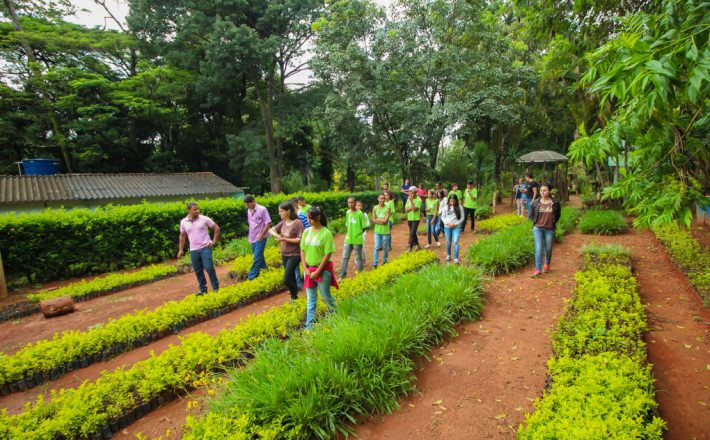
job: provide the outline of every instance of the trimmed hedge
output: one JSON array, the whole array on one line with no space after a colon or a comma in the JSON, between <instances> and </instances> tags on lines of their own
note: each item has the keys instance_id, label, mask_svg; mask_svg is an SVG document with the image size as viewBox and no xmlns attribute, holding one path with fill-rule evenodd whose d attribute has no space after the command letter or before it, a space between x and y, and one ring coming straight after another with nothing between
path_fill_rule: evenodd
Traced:
<instances>
[{"instance_id":1,"label":"trimmed hedge","mask_svg":"<svg viewBox=\"0 0 710 440\"><path fill-rule=\"evenodd\" d=\"M652 229L656 236L667 249L671 258L687 275L691 284L699 294L706 307L710 307L710 251L698 242L696 238L687 230L674 223Z\"/></svg>"},{"instance_id":2,"label":"trimmed hedge","mask_svg":"<svg viewBox=\"0 0 710 440\"><path fill-rule=\"evenodd\" d=\"M551 386L535 403L535 413L526 415L526 420L518 429L518 439L577 438L661 439L665 422L657 415L658 405L654 399L653 379L650 366L646 364L646 347L642 337L646 328L644 308L640 301L637 283L627 266L602 263L615 260L626 253L622 249L593 246L587 248L585 253L594 263L592 268L576 274L577 285L565 313L552 337L553 345L553 356L548 363Z\"/></svg>"},{"instance_id":3,"label":"trimmed hedge","mask_svg":"<svg viewBox=\"0 0 710 440\"><path fill-rule=\"evenodd\" d=\"M67 210L51 209L36 213L0 216L0 246L6 274L11 277L27 276L31 281L46 281L87 274L113 271L162 261L173 257L176 253L180 220L186 216L185 203L176 202L161 204L143 204L124 206L109 206L93 211L82 209ZM210 217L220 225L223 239L227 240L246 235L248 228L246 217L246 208L242 201L233 199L199 200L202 213ZM321 206L328 216L335 216L347 203L348 193L305 193L308 204ZM276 223L278 204L293 195L279 195L256 198L259 203L267 208ZM376 202L377 191L354 194L369 206Z\"/></svg>"},{"instance_id":4,"label":"trimmed hedge","mask_svg":"<svg viewBox=\"0 0 710 440\"><path fill-rule=\"evenodd\" d=\"M585 213L580 222L580 231L585 234L608 235L616 235L624 233L629 229L625 218L622 213L618 211L602 210L590 210Z\"/></svg>"}]
</instances>

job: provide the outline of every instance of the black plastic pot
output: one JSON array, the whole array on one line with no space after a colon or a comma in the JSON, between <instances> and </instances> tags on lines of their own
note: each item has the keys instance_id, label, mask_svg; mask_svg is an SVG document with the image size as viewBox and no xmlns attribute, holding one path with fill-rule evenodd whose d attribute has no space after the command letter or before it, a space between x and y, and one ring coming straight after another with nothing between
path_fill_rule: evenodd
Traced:
<instances>
[{"instance_id":1,"label":"black plastic pot","mask_svg":"<svg viewBox=\"0 0 710 440\"><path fill-rule=\"evenodd\" d=\"M146 402L144 404L143 402L140 406L141 409L144 414L145 415L149 414L151 410L151 406L150 403Z\"/></svg>"},{"instance_id":2,"label":"black plastic pot","mask_svg":"<svg viewBox=\"0 0 710 440\"><path fill-rule=\"evenodd\" d=\"M93 433L91 437L91 440L103 440L104 436L103 435L100 431Z\"/></svg>"},{"instance_id":3,"label":"black plastic pot","mask_svg":"<svg viewBox=\"0 0 710 440\"><path fill-rule=\"evenodd\" d=\"M4 396L8 395L11 393L10 388L8 384L2 384L0 387L0 394L2 394Z\"/></svg>"},{"instance_id":4,"label":"black plastic pot","mask_svg":"<svg viewBox=\"0 0 710 440\"><path fill-rule=\"evenodd\" d=\"M132 410L126 413L126 419L129 425L135 422L135 416L133 411Z\"/></svg>"},{"instance_id":5,"label":"black plastic pot","mask_svg":"<svg viewBox=\"0 0 710 440\"><path fill-rule=\"evenodd\" d=\"M28 388L32 388L36 386L37 384L34 379L34 375L32 375L27 377L26 376L25 380Z\"/></svg>"},{"instance_id":6,"label":"black plastic pot","mask_svg":"<svg viewBox=\"0 0 710 440\"><path fill-rule=\"evenodd\" d=\"M17 385L18 391L26 391L28 388L27 384L25 379L24 378L17 382Z\"/></svg>"},{"instance_id":7,"label":"black plastic pot","mask_svg":"<svg viewBox=\"0 0 710 440\"><path fill-rule=\"evenodd\" d=\"M112 438L112 432L110 428L109 424L105 424L107 425L102 426L101 431L102 436L103 434L104 439L108 439Z\"/></svg>"},{"instance_id":8,"label":"black plastic pot","mask_svg":"<svg viewBox=\"0 0 710 440\"><path fill-rule=\"evenodd\" d=\"M17 383L15 382L8 384L11 393L17 392L18 390Z\"/></svg>"},{"instance_id":9,"label":"black plastic pot","mask_svg":"<svg viewBox=\"0 0 710 440\"><path fill-rule=\"evenodd\" d=\"M109 422L109 426L112 433L116 433L120 431L119 424L117 420L113 420Z\"/></svg>"}]
</instances>

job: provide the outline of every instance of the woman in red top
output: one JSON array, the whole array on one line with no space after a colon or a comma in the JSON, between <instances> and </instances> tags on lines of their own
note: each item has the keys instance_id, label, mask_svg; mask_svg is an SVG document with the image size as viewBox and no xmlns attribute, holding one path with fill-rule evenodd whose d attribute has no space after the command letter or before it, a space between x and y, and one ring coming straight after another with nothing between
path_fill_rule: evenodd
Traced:
<instances>
[{"instance_id":1,"label":"woman in red top","mask_svg":"<svg viewBox=\"0 0 710 440\"><path fill-rule=\"evenodd\" d=\"M416 191L416 195L420 197L422 204L423 207L426 202L427 196L427 191L424 187L424 186L423 182L422 184L421 182Z\"/></svg>"}]
</instances>

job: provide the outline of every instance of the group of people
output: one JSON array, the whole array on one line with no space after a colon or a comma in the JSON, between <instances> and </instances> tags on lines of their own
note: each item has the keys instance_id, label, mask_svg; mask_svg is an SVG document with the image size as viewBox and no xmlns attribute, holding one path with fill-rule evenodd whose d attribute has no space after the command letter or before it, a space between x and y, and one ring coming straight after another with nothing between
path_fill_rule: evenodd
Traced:
<instances>
[{"instance_id":1,"label":"group of people","mask_svg":"<svg viewBox=\"0 0 710 440\"><path fill-rule=\"evenodd\" d=\"M307 302L306 328L310 328L316 313L317 292L332 312L335 308L335 301L330 292L331 287L338 288L338 282L347 275L347 269L351 255L355 253L355 265L358 271L363 271L365 263L365 246L367 229L374 224L374 245L372 267L377 268L380 264L379 255L383 253L382 264L386 264L392 247L392 233L393 219L396 212L394 194L386 183L369 216L363 210L363 204L354 197L348 197L345 218L346 230L339 276L335 277L334 266L331 258L336 249L333 233L327 227L327 217L320 207L308 205L302 196L284 201L278 207L279 221L274 227L268 210L257 203L252 194L243 198L247 208L248 236L254 261L247 276L249 280L256 278L267 266L264 253L269 235L279 242L284 272L283 280L290 293L291 301L298 299L298 292L305 287ZM472 233L474 229L478 194L474 181L469 181L462 192L455 183L448 192L438 182L432 190L410 185L407 178L402 186L403 211L406 216L409 230L408 251L419 251L418 227L423 218L427 227L427 249L434 244L439 248L441 233L445 237L446 261L452 261L459 264L459 240L470 217ZM533 235L535 243L536 277L550 270L551 249L556 225L561 212L559 203L551 198L551 184L538 185L529 174L527 186L521 180L514 188L518 209L518 215L522 215L521 204L526 204L529 219L533 221ZM199 286L198 296L207 293L206 271L214 291L220 290L212 256L212 249L219 240L220 228L211 218L200 214L198 203L187 204L187 216L181 220L178 257L183 257L185 244L189 241L190 256ZM546 261L542 265L543 253ZM214 232L210 239L210 229Z\"/></svg>"}]
</instances>

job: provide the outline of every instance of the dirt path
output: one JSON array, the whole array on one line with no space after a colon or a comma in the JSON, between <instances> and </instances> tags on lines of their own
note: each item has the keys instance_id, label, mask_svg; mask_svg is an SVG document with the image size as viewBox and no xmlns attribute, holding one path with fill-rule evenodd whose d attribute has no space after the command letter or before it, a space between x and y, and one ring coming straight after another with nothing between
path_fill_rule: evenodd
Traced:
<instances>
[{"instance_id":1,"label":"dirt path","mask_svg":"<svg viewBox=\"0 0 710 440\"><path fill-rule=\"evenodd\" d=\"M532 401L540 395L545 383L546 362L551 353L549 330L554 326L563 310L563 298L568 297L574 285L574 274L580 267L579 248L593 239L599 242L619 243L631 249L642 300L647 305L648 321L652 329L647 335L649 361L653 364L661 416L668 424L667 439L709 438L710 432L710 348L708 344L710 315L690 288L684 275L672 266L662 247L649 231L631 232L622 236L594 238L573 232L555 250L553 256L553 272L539 280L530 280L526 275L533 269L527 268L513 275L497 277L487 288L487 301L481 321L461 326L459 336L434 352L432 361L422 363L417 378L421 394L403 400L399 411L390 416L375 418L355 427L357 435L364 439L400 439L514 438L517 427L524 419L524 412L532 411Z\"/></svg>"},{"instance_id":2,"label":"dirt path","mask_svg":"<svg viewBox=\"0 0 710 440\"><path fill-rule=\"evenodd\" d=\"M355 427L357 435L364 439L455 439L514 438L515 429L523 419L523 412L532 409L532 402L544 387L546 374L546 362L551 355L548 330L558 319L563 309L563 299L569 297L574 284L574 273L580 264L579 248L587 239L575 231L553 249L552 272L536 280L528 278L533 269L529 267L512 274L498 276L487 285L483 317L478 321L459 326L459 336L433 351L432 361L422 361L417 378L420 394L401 401L401 409L391 416L377 417Z\"/></svg>"}]
</instances>

